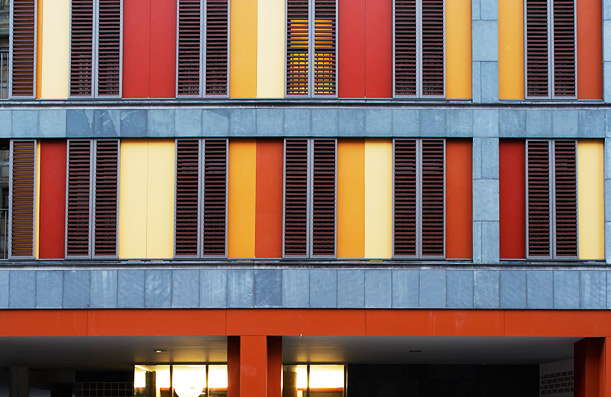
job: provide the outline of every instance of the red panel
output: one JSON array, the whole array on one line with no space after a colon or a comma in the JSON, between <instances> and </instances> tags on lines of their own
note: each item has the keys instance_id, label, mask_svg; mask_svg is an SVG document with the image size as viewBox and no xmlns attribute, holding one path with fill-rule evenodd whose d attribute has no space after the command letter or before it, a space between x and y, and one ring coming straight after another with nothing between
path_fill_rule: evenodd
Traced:
<instances>
[{"instance_id":1,"label":"red panel","mask_svg":"<svg viewBox=\"0 0 611 397\"><path fill-rule=\"evenodd\" d=\"M601 371L603 371L605 366L605 338L585 338L574 344L574 378L575 380L574 397L601 397L605 396L604 387L604 378L601 378Z\"/></svg>"},{"instance_id":2,"label":"red panel","mask_svg":"<svg viewBox=\"0 0 611 397\"><path fill-rule=\"evenodd\" d=\"M255 257L260 258L280 258L282 254L283 172L283 141L279 139L257 139L256 180L256 204L255 227Z\"/></svg>"},{"instance_id":3,"label":"red panel","mask_svg":"<svg viewBox=\"0 0 611 397\"><path fill-rule=\"evenodd\" d=\"M227 397L240 397L240 336L227 336L227 352L228 374L228 386Z\"/></svg>"},{"instance_id":4,"label":"red panel","mask_svg":"<svg viewBox=\"0 0 611 397\"><path fill-rule=\"evenodd\" d=\"M467 259L472 258L472 158L472 140L446 140L446 258Z\"/></svg>"},{"instance_id":5,"label":"red panel","mask_svg":"<svg viewBox=\"0 0 611 397\"><path fill-rule=\"evenodd\" d=\"M240 396L267 397L267 336L240 336Z\"/></svg>"},{"instance_id":6,"label":"red panel","mask_svg":"<svg viewBox=\"0 0 611 397\"><path fill-rule=\"evenodd\" d=\"M524 259L526 254L525 217L525 142L521 140L500 140L500 147L499 159L500 185L500 259Z\"/></svg>"},{"instance_id":7,"label":"red panel","mask_svg":"<svg viewBox=\"0 0 611 397\"><path fill-rule=\"evenodd\" d=\"M392 28L393 24L392 19L392 0L366 0L366 91L365 96L368 98L392 98Z\"/></svg>"},{"instance_id":8,"label":"red panel","mask_svg":"<svg viewBox=\"0 0 611 397\"><path fill-rule=\"evenodd\" d=\"M176 1L160 0L151 0L151 14L150 23L151 29L150 38L151 42L150 55L150 98L175 98L176 70L176 32L177 8Z\"/></svg>"},{"instance_id":9,"label":"red panel","mask_svg":"<svg viewBox=\"0 0 611 397\"><path fill-rule=\"evenodd\" d=\"M268 362L268 368L267 397L282 397L282 390L281 386L282 382L282 337L276 336L267 336Z\"/></svg>"},{"instance_id":10,"label":"red panel","mask_svg":"<svg viewBox=\"0 0 611 397\"><path fill-rule=\"evenodd\" d=\"M577 73L578 99L603 99L603 70L602 47L602 2L599 0L580 0L576 2L577 4Z\"/></svg>"},{"instance_id":11,"label":"red panel","mask_svg":"<svg viewBox=\"0 0 611 397\"><path fill-rule=\"evenodd\" d=\"M39 241L39 259L63 259L65 255L65 227L66 163L66 140L41 140L40 188Z\"/></svg>"},{"instance_id":12,"label":"red panel","mask_svg":"<svg viewBox=\"0 0 611 397\"><path fill-rule=\"evenodd\" d=\"M365 4L366 0L339 0L338 11L339 15L338 62L338 96L341 98L361 98L365 97L365 35Z\"/></svg>"},{"instance_id":13,"label":"red panel","mask_svg":"<svg viewBox=\"0 0 611 397\"><path fill-rule=\"evenodd\" d=\"M124 3L123 30L123 98L148 98L150 95L149 89L150 83L150 50L151 43L150 20L150 0L126 0Z\"/></svg>"}]
</instances>

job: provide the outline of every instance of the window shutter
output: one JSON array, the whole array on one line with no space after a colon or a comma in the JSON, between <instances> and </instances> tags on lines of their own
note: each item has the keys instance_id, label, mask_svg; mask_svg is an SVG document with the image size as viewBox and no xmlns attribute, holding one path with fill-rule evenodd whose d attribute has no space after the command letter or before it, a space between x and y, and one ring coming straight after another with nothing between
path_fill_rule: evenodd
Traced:
<instances>
[{"instance_id":1,"label":"window shutter","mask_svg":"<svg viewBox=\"0 0 611 397\"><path fill-rule=\"evenodd\" d=\"M11 141L11 161L10 222L10 257L15 258L34 258L34 218L35 196L36 152L36 141L33 140Z\"/></svg>"},{"instance_id":2,"label":"window shutter","mask_svg":"<svg viewBox=\"0 0 611 397\"><path fill-rule=\"evenodd\" d=\"M95 142L95 185L94 256L106 256L117 257L117 233L118 188L119 140L100 140Z\"/></svg>"},{"instance_id":3,"label":"window shutter","mask_svg":"<svg viewBox=\"0 0 611 397\"><path fill-rule=\"evenodd\" d=\"M179 0L178 7L178 23L177 86L177 96L200 96L200 91L201 29L201 0Z\"/></svg>"},{"instance_id":4,"label":"window shutter","mask_svg":"<svg viewBox=\"0 0 611 397\"><path fill-rule=\"evenodd\" d=\"M206 11L206 95L228 95L228 61L229 57L228 50L229 10L228 0L207 0Z\"/></svg>"},{"instance_id":5,"label":"window shutter","mask_svg":"<svg viewBox=\"0 0 611 397\"><path fill-rule=\"evenodd\" d=\"M226 256L226 215L227 193L227 139L218 140L208 139L204 141L203 200L203 256Z\"/></svg>"},{"instance_id":6,"label":"window shutter","mask_svg":"<svg viewBox=\"0 0 611 397\"><path fill-rule=\"evenodd\" d=\"M421 206L422 220L422 256L434 256L443 257L445 252L444 248L445 236L445 166L445 146L443 140L422 140L422 179L421 188L422 202Z\"/></svg>"},{"instance_id":7,"label":"window shutter","mask_svg":"<svg viewBox=\"0 0 611 397\"><path fill-rule=\"evenodd\" d=\"M575 0L553 0L553 39L554 69L554 95L560 97L564 96L575 97L576 77L575 28Z\"/></svg>"},{"instance_id":8,"label":"window shutter","mask_svg":"<svg viewBox=\"0 0 611 397\"><path fill-rule=\"evenodd\" d=\"M99 0L98 53L98 95L103 96L120 96L120 91L121 43L121 0Z\"/></svg>"},{"instance_id":9,"label":"window shutter","mask_svg":"<svg viewBox=\"0 0 611 397\"><path fill-rule=\"evenodd\" d=\"M444 0L422 0L422 96L444 96Z\"/></svg>"},{"instance_id":10,"label":"window shutter","mask_svg":"<svg viewBox=\"0 0 611 397\"><path fill-rule=\"evenodd\" d=\"M66 230L66 256L87 257L90 255L89 245L90 235L90 209L91 161L91 141L87 140L68 140L67 193Z\"/></svg>"},{"instance_id":11,"label":"window shutter","mask_svg":"<svg viewBox=\"0 0 611 397\"><path fill-rule=\"evenodd\" d=\"M312 206L312 256L335 256L335 225L336 170L336 141L317 139L313 141L313 168L312 197L313 201Z\"/></svg>"},{"instance_id":12,"label":"window shutter","mask_svg":"<svg viewBox=\"0 0 611 397\"><path fill-rule=\"evenodd\" d=\"M336 23L337 19L336 12L336 0L314 0L315 13L314 28L314 62L313 66L314 70L314 95L335 95L336 91Z\"/></svg>"},{"instance_id":13,"label":"window shutter","mask_svg":"<svg viewBox=\"0 0 611 397\"><path fill-rule=\"evenodd\" d=\"M533 257L550 257L551 253L550 244L551 240L550 185L551 181L550 166L550 141L527 141L527 229L528 256Z\"/></svg>"},{"instance_id":14,"label":"window shutter","mask_svg":"<svg viewBox=\"0 0 611 397\"><path fill-rule=\"evenodd\" d=\"M303 257L308 256L308 139L292 139L285 141L285 168L284 189L285 193L284 198L284 256L299 256Z\"/></svg>"},{"instance_id":15,"label":"window shutter","mask_svg":"<svg viewBox=\"0 0 611 397\"><path fill-rule=\"evenodd\" d=\"M526 88L528 97L545 97L549 95L548 85L549 75L548 26L548 0L526 0L526 77L527 81Z\"/></svg>"},{"instance_id":16,"label":"window shutter","mask_svg":"<svg viewBox=\"0 0 611 397\"><path fill-rule=\"evenodd\" d=\"M297 95L308 96L309 60L309 37L308 32L309 21L308 0L287 0L286 48L286 95Z\"/></svg>"},{"instance_id":17,"label":"window shutter","mask_svg":"<svg viewBox=\"0 0 611 397\"><path fill-rule=\"evenodd\" d=\"M71 11L71 27L70 94L72 96L92 96L93 66L93 32L94 0L72 0Z\"/></svg>"},{"instance_id":18,"label":"window shutter","mask_svg":"<svg viewBox=\"0 0 611 397\"><path fill-rule=\"evenodd\" d=\"M394 256L417 256L417 174L418 170L417 163L417 142L414 140L396 140L394 143Z\"/></svg>"},{"instance_id":19,"label":"window shutter","mask_svg":"<svg viewBox=\"0 0 611 397\"><path fill-rule=\"evenodd\" d=\"M555 252L556 256L560 256L577 257L578 253L577 204L577 186L576 163L576 141L554 141L554 148L555 200L555 229L556 237Z\"/></svg>"},{"instance_id":20,"label":"window shutter","mask_svg":"<svg viewBox=\"0 0 611 397\"><path fill-rule=\"evenodd\" d=\"M199 140L176 140L176 193L175 206L176 210L175 215L175 256L197 257L199 241L198 233L199 225L199 193L200 189L199 178L199 165L200 147Z\"/></svg>"},{"instance_id":21,"label":"window shutter","mask_svg":"<svg viewBox=\"0 0 611 397\"><path fill-rule=\"evenodd\" d=\"M12 17L12 82L11 95L15 97L35 97L36 49L36 0L13 0Z\"/></svg>"},{"instance_id":22,"label":"window shutter","mask_svg":"<svg viewBox=\"0 0 611 397\"><path fill-rule=\"evenodd\" d=\"M395 93L396 96L417 96L417 13L416 0L395 0L394 33Z\"/></svg>"}]
</instances>

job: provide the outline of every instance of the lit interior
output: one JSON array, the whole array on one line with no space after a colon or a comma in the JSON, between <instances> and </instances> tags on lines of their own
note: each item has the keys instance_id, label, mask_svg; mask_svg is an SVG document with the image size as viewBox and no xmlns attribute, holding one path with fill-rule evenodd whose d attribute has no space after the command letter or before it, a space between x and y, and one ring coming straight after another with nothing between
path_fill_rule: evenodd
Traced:
<instances>
[{"instance_id":1,"label":"lit interior","mask_svg":"<svg viewBox=\"0 0 611 397\"><path fill-rule=\"evenodd\" d=\"M210 365L208 370L209 372L209 382L208 387L211 389L217 389L226 390L228 386L228 380L227 365Z\"/></svg>"},{"instance_id":2,"label":"lit interior","mask_svg":"<svg viewBox=\"0 0 611 397\"><path fill-rule=\"evenodd\" d=\"M173 388L178 397L197 397L205 391L206 385L206 369L205 365L184 365L186 366L175 365L173 368Z\"/></svg>"},{"instance_id":3,"label":"lit interior","mask_svg":"<svg viewBox=\"0 0 611 397\"><path fill-rule=\"evenodd\" d=\"M310 390L321 389L327 390L331 389L335 390L344 388L344 365L310 365Z\"/></svg>"}]
</instances>

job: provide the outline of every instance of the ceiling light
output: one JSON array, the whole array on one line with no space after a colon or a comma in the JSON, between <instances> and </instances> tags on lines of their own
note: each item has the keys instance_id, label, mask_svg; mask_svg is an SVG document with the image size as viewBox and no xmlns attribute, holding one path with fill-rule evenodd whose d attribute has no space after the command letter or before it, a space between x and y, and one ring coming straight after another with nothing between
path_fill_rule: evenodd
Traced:
<instances>
[{"instance_id":1,"label":"ceiling light","mask_svg":"<svg viewBox=\"0 0 611 397\"><path fill-rule=\"evenodd\" d=\"M157 353L161 353L166 352L166 349L154 349L154 352Z\"/></svg>"}]
</instances>

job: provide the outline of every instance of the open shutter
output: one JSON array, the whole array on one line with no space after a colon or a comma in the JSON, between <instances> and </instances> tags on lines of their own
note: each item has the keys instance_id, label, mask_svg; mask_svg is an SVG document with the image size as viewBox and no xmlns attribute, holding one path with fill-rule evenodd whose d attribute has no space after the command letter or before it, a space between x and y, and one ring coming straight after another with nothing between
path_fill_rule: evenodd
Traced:
<instances>
[{"instance_id":1,"label":"open shutter","mask_svg":"<svg viewBox=\"0 0 611 397\"><path fill-rule=\"evenodd\" d=\"M90 240L90 210L91 160L91 141L87 140L68 140L67 188L66 234L66 257L86 257L90 256L89 242Z\"/></svg>"},{"instance_id":2,"label":"open shutter","mask_svg":"<svg viewBox=\"0 0 611 397\"><path fill-rule=\"evenodd\" d=\"M229 21L229 7L228 0L207 0L206 9L206 77L206 95L221 95L226 96L228 93L228 68L229 62L228 43Z\"/></svg>"},{"instance_id":3,"label":"open shutter","mask_svg":"<svg viewBox=\"0 0 611 397\"><path fill-rule=\"evenodd\" d=\"M308 139L291 139L285 141L285 161L284 165L285 169L284 186L284 256L297 256L304 257L308 256Z\"/></svg>"},{"instance_id":4,"label":"open shutter","mask_svg":"<svg viewBox=\"0 0 611 397\"><path fill-rule=\"evenodd\" d=\"M119 144L119 140L98 140L95 144L95 190L94 195L95 199L94 238L94 256L104 256L117 257L117 229L118 225L117 218L118 206Z\"/></svg>"},{"instance_id":5,"label":"open shutter","mask_svg":"<svg viewBox=\"0 0 611 397\"><path fill-rule=\"evenodd\" d=\"M11 153L10 228L10 258L34 258L34 218L35 196L36 152L36 141L33 140L11 141Z\"/></svg>"},{"instance_id":6,"label":"open shutter","mask_svg":"<svg viewBox=\"0 0 611 397\"><path fill-rule=\"evenodd\" d=\"M394 145L394 256L417 256L417 173L418 169L417 164L417 142L414 140L395 140Z\"/></svg>"},{"instance_id":7,"label":"open shutter","mask_svg":"<svg viewBox=\"0 0 611 397\"><path fill-rule=\"evenodd\" d=\"M297 95L308 96L309 58L309 21L308 0L287 0L286 47L286 95L291 96Z\"/></svg>"},{"instance_id":8,"label":"open shutter","mask_svg":"<svg viewBox=\"0 0 611 397\"><path fill-rule=\"evenodd\" d=\"M120 70L121 66L121 0L99 0L98 51L98 73L97 77L98 89L98 95L103 96L120 96L121 76Z\"/></svg>"},{"instance_id":9,"label":"open shutter","mask_svg":"<svg viewBox=\"0 0 611 397\"><path fill-rule=\"evenodd\" d=\"M11 95L14 97L27 97L31 98L35 97L36 45L36 6L37 2L34 0L13 0L12 17L12 65L11 69L12 77L12 82Z\"/></svg>"},{"instance_id":10,"label":"open shutter","mask_svg":"<svg viewBox=\"0 0 611 397\"><path fill-rule=\"evenodd\" d=\"M548 0L526 0L526 70L526 97L547 97L549 94L548 86L549 82L549 64L548 21Z\"/></svg>"},{"instance_id":11,"label":"open shutter","mask_svg":"<svg viewBox=\"0 0 611 397\"><path fill-rule=\"evenodd\" d=\"M575 35L575 0L553 0L553 27L554 81L554 96L563 97L576 97L576 58Z\"/></svg>"},{"instance_id":12,"label":"open shutter","mask_svg":"<svg viewBox=\"0 0 611 397\"><path fill-rule=\"evenodd\" d=\"M578 257L577 200L576 147L576 141L554 141L554 161L555 195L555 255L559 257Z\"/></svg>"},{"instance_id":13,"label":"open shutter","mask_svg":"<svg viewBox=\"0 0 611 397\"><path fill-rule=\"evenodd\" d=\"M312 256L335 256L335 236L336 222L335 218L336 176L336 140L330 140L314 139L313 144L312 194Z\"/></svg>"},{"instance_id":14,"label":"open shutter","mask_svg":"<svg viewBox=\"0 0 611 397\"><path fill-rule=\"evenodd\" d=\"M93 66L93 44L94 14L94 0L72 0L71 7L71 26L70 71L70 96L92 96Z\"/></svg>"},{"instance_id":15,"label":"open shutter","mask_svg":"<svg viewBox=\"0 0 611 397\"><path fill-rule=\"evenodd\" d=\"M201 0L179 0L178 5L178 17L177 68L177 96L200 96L200 90L201 34Z\"/></svg>"},{"instance_id":16,"label":"open shutter","mask_svg":"<svg viewBox=\"0 0 611 397\"><path fill-rule=\"evenodd\" d=\"M203 197L203 256L220 256L224 257L226 254L226 217L227 195L227 139L206 139L204 143Z\"/></svg>"},{"instance_id":17,"label":"open shutter","mask_svg":"<svg viewBox=\"0 0 611 397\"><path fill-rule=\"evenodd\" d=\"M394 75L395 96L417 96L417 0L395 0L394 13Z\"/></svg>"},{"instance_id":18,"label":"open shutter","mask_svg":"<svg viewBox=\"0 0 611 397\"><path fill-rule=\"evenodd\" d=\"M527 141L527 233L528 257L551 257L551 208L550 203L551 196L550 185L551 181L550 164L550 141Z\"/></svg>"},{"instance_id":19,"label":"open shutter","mask_svg":"<svg viewBox=\"0 0 611 397\"><path fill-rule=\"evenodd\" d=\"M430 256L443 257L445 253L444 247L445 235L445 166L445 145L443 140L422 140L422 171L421 194L422 256Z\"/></svg>"},{"instance_id":20,"label":"open shutter","mask_svg":"<svg viewBox=\"0 0 611 397\"><path fill-rule=\"evenodd\" d=\"M422 0L422 96L444 96L444 0Z\"/></svg>"},{"instance_id":21,"label":"open shutter","mask_svg":"<svg viewBox=\"0 0 611 397\"><path fill-rule=\"evenodd\" d=\"M191 140L176 140L176 187L175 210L175 256L198 257L198 242L200 241L198 236L199 224L199 190L200 192L199 175L200 140L193 139Z\"/></svg>"},{"instance_id":22,"label":"open shutter","mask_svg":"<svg viewBox=\"0 0 611 397\"><path fill-rule=\"evenodd\" d=\"M315 17L313 29L314 31L314 57L313 61L314 75L313 86L314 84L314 90L313 94L318 96L331 95L335 95L336 91L336 27L337 23L336 0L314 0L314 11Z\"/></svg>"}]
</instances>

